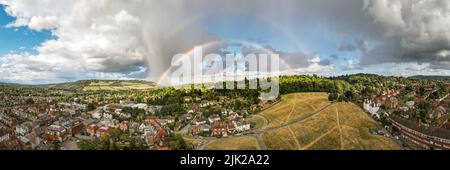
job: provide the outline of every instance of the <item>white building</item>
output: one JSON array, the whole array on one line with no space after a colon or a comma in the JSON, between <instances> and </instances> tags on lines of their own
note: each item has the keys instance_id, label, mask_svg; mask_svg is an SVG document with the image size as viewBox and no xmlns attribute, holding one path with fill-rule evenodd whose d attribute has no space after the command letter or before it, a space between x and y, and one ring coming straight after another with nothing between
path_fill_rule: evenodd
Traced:
<instances>
[{"instance_id":1,"label":"white building","mask_svg":"<svg viewBox=\"0 0 450 170\"><path fill-rule=\"evenodd\" d=\"M413 101L408 101L407 103L406 101L406 106L410 107L408 108L410 109L414 108L415 102Z\"/></svg>"},{"instance_id":2,"label":"white building","mask_svg":"<svg viewBox=\"0 0 450 170\"><path fill-rule=\"evenodd\" d=\"M236 131L243 132L241 131L246 131L251 129L250 123L246 121L233 121L233 125L235 126Z\"/></svg>"},{"instance_id":3,"label":"white building","mask_svg":"<svg viewBox=\"0 0 450 170\"><path fill-rule=\"evenodd\" d=\"M198 120L195 120L192 122L196 125L200 125L205 124L208 122L206 120L202 119L196 119Z\"/></svg>"},{"instance_id":4,"label":"white building","mask_svg":"<svg viewBox=\"0 0 450 170\"><path fill-rule=\"evenodd\" d=\"M28 127L24 125L19 125L15 127L15 133L18 135L26 135L31 129Z\"/></svg>"},{"instance_id":5,"label":"white building","mask_svg":"<svg viewBox=\"0 0 450 170\"><path fill-rule=\"evenodd\" d=\"M101 119L102 118L102 114L100 112L96 112L92 114L92 117L95 119Z\"/></svg>"},{"instance_id":6,"label":"white building","mask_svg":"<svg viewBox=\"0 0 450 170\"><path fill-rule=\"evenodd\" d=\"M104 114L103 112L103 118L105 119L109 119L109 120L113 119L113 115L105 112Z\"/></svg>"},{"instance_id":7,"label":"white building","mask_svg":"<svg viewBox=\"0 0 450 170\"><path fill-rule=\"evenodd\" d=\"M143 110L147 109L147 104L141 103L137 104L135 104L131 106L133 109L137 109L135 108L140 109L145 109Z\"/></svg>"},{"instance_id":8,"label":"white building","mask_svg":"<svg viewBox=\"0 0 450 170\"><path fill-rule=\"evenodd\" d=\"M213 123L217 121L220 121L221 119L219 115L213 115L208 118L208 119L210 123Z\"/></svg>"},{"instance_id":9,"label":"white building","mask_svg":"<svg viewBox=\"0 0 450 170\"><path fill-rule=\"evenodd\" d=\"M379 116L378 112L380 109L381 104L380 103L376 103L371 100L365 100L363 106L364 110L368 111L371 115L372 116L376 116L374 117L380 118L380 114Z\"/></svg>"}]
</instances>

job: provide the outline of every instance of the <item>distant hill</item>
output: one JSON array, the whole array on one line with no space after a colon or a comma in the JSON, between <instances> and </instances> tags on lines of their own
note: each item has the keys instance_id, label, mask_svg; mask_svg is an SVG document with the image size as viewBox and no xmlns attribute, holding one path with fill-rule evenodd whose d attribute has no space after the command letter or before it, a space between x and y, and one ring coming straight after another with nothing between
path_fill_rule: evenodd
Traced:
<instances>
[{"instance_id":1,"label":"distant hill","mask_svg":"<svg viewBox=\"0 0 450 170\"><path fill-rule=\"evenodd\" d=\"M429 76L422 75L418 75L414 76L408 77L414 79L431 80L450 80L450 76L441 76L435 75Z\"/></svg>"},{"instance_id":2,"label":"distant hill","mask_svg":"<svg viewBox=\"0 0 450 170\"><path fill-rule=\"evenodd\" d=\"M79 80L81 81L62 83L53 84L37 85L28 85L16 84L4 83L0 83L0 85L9 86L20 87L49 88L53 89L70 90L76 90L74 91L81 90L86 91L109 90L137 90L150 89L156 87L156 83L146 81L138 80Z\"/></svg>"},{"instance_id":3,"label":"distant hill","mask_svg":"<svg viewBox=\"0 0 450 170\"><path fill-rule=\"evenodd\" d=\"M21 84L7 83L0 82L0 86L17 86Z\"/></svg>"}]
</instances>

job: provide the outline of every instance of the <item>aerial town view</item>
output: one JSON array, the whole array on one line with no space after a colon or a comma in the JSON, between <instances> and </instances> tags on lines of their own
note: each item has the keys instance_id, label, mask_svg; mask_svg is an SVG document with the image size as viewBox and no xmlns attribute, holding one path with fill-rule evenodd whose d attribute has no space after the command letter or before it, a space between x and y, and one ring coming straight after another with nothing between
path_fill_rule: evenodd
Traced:
<instances>
[{"instance_id":1,"label":"aerial town view","mask_svg":"<svg viewBox=\"0 0 450 170\"><path fill-rule=\"evenodd\" d=\"M450 0L345 0L341 1L275 0L248 1L226 0L207 2L203 0L167 1L49 0L0 0L0 150L450 150Z\"/></svg>"}]
</instances>

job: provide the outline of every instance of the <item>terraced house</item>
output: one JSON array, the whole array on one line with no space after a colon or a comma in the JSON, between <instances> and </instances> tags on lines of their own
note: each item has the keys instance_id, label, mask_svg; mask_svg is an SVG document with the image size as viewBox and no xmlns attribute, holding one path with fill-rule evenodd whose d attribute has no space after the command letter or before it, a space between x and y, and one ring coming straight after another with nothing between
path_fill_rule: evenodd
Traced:
<instances>
[{"instance_id":1,"label":"terraced house","mask_svg":"<svg viewBox=\"0 0 450 170\"><path fill-rule=\"evenodd\" d=\"M395 116L391 116L389 119L391 123L393 131L399 133L399 136L404 140L410 143L419 149L427 149L431 150L438 149L443 149L447 150L450 149L450 130L442 128L434 127L430 127L418 126L415 122Z\"/></svg>"}]
</instances>

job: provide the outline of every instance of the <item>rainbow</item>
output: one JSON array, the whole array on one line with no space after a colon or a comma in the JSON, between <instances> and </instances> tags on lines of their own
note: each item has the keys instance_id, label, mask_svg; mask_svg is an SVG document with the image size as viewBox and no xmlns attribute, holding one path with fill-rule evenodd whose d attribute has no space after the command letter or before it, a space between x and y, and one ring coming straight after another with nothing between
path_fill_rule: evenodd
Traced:
<instances>
[{"instance_id":1,"label":"rainbow","mask_svg":"<svg viewBox=\"0 0 450 170\"><path fill-rule=\"evenodd\" d=\"M264 47L258 44L246 41L244 41L238 40L240 41L233 40L235 41L230 41L228 42L234 43L238 43L249 46L255 47L255 48L263 50L263 52L267 53L268 54L276 54L275 52L270 49ZM220 44L221 43L223 43L219 41L212 41L199 45L195 46L205 48L207 49ZM160 84L161 82L162 81L167 78L168 74L169 74L173 67L171 65L169 68L165 70L158 80L157 83ZM195 47L191 49L184 53L183 57L177 59L176 61L179 61L187 57L189 57L193 54ZM286 70L292 70L292 66L288 64L285 60L279 57L280 64L281 64L288 69Z\"/></svg>"}]
</instances>

